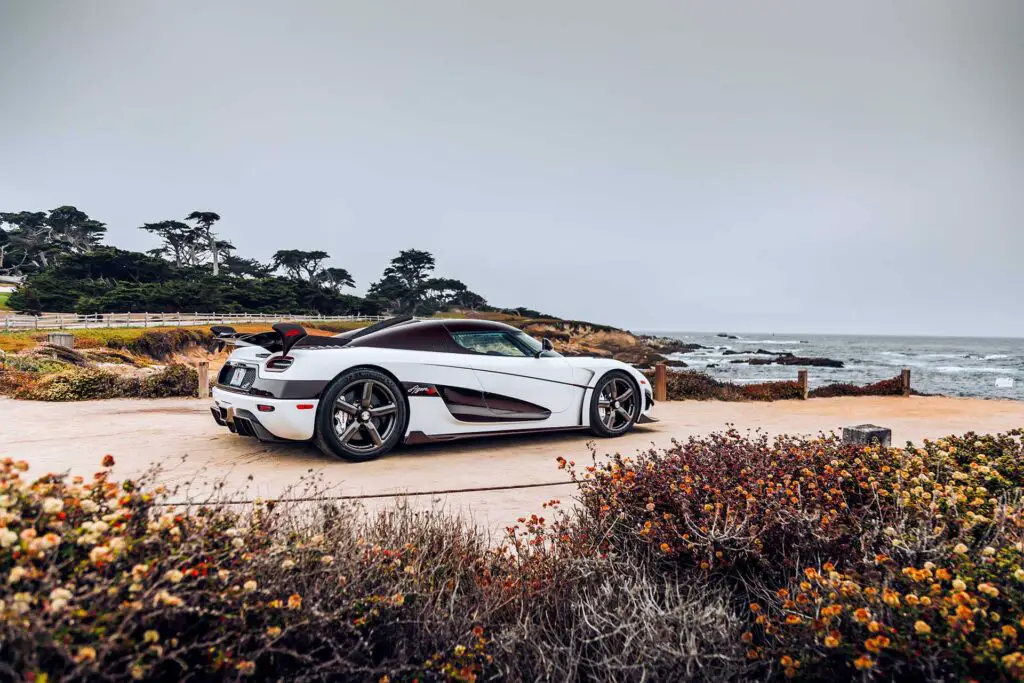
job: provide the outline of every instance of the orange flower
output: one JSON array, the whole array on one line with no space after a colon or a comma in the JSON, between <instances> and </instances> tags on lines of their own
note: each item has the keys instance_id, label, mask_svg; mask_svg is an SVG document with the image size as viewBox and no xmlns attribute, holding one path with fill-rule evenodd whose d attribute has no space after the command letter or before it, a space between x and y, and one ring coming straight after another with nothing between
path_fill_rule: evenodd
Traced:
<instances>
[{"instance_id":1,"label":"orange flower","mask_svg":"<svg viewBox=\"0 0 1024 683\"><path fill-rule=\"evenodd\" d=\"M931 633L931 627L925 621L917 620L914 625L915 632L920 635L926 635Z\"/></svg>"},{"instance_id":2,"label":"orange flower","mask_svg":"<svg viewBox=\"0 0 1024 683\"><path fill-rule=\"evenodd\" d=\"M761 608L761 606L757 603L751 603L750 606L750 610L755 613L760 612Z\"/></svg>"},{"instance_id":3,"label":"orange flower","mask_svg":"<svg viewBox=\"0 0 1024 683\"><path fill-rule=\"evenodd\" d=\"M854 618L859 622L865 624L871 621L871 614L869 610L865 608L858 608L854 613Z\"/></svg>"},{"instance_id":4,"label":"orange flower","mask_svg":"<svg viewBox=\"0 0 1024 683\"><path fill-rule=\"evenodd\" d=\"M786 617L786 623L792 625L800 624L802 621L800 617L796 615L790 615Z\"/></svg>"},{"instance_id":5,"label":"orange flower","mask_svg":"<svg viewBox=\"0 0 1024 683\"><path fill-rule=\"evenodd\" d=\"M829 634L824 640L824 645L829 648L836 648L839 644L839 639Z\"/></svg>"},{"instance_id":6,"label":"orange flower","mask_svg":"<svg viewBox=\"0 0 1024 683\"><path fill-rule=\"evenodd\" d=\"M114 467L115 462L113 456L107 453L102 460L102 466L106 468Z\"/></svg>"},{"instance_id":7,"label":"orange flower","mask_svg":"<svg viewBox=\"0 0 1024 683\"><path fill-rule=\"evenodd\" d=\"M301 608L302 602L302 597L296 593L289 596L287 604L289 609L297 610L297 609Z\"/></svg>"},{"instance_id":8,"label":"orange flower","mask_svg":"<svg viewBox=\"0 0 1024 683\"><path fill-rule=\"evenodd\" d=\"M859 670L863 671L870 670L874 666L874 662L871 658L866 655L863 655L854 661L854 666Z\"/></svg>"},{"instance_id":9,"label":"orange flower","mask_svg":"<svg viewBox=\"0 0 1024 683\"><path fill-rule=\"evenodd\" d=\"M890 644L890 639L884 636L879 635L864 641L865 648L870 652L877 654Z\"/></svg>"}]
</instances>

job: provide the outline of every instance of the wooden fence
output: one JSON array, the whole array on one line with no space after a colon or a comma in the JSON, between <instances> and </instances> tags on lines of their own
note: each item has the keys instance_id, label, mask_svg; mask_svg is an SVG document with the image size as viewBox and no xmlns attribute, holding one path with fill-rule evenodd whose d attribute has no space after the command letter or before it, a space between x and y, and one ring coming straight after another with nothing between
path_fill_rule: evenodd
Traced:
<instances>
[{"instance_id":1,"label":"wooden fence","mask_svg":"<svg viewBox=\"0 0 1024 683\"><path fill-rule=\"evenodd\" d=\"M121 313L84 315L68 314L47 314L39 316L23 315L10 315L0 316L0 331L10 332L33 330L64 330L127 327L170 327L253 323L298 322L383 321L387 316L368 316L360 315L338 316L273 314L257 313Z\"/></svg>"}]
</instances>

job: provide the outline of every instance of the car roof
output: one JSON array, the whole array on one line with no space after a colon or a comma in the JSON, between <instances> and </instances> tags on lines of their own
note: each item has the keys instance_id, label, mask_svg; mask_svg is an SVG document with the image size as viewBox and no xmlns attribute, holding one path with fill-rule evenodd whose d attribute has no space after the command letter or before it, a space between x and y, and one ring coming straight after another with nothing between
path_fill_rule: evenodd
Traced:
<instances>
[{"instance_id":1,"label":"car roof","mask_svg":"<svg viewBox=\"0 0 1024 683\"><path fill-rule=\"evenodd\" d=\"M412 320L394 325L353 340L347 345L353 347L368 347L436 351L458 353L470 353L467 349L455 343L450 333L482 331L518 332L517 328L497 321L470 319L429 319L427 320Z\"/></svg>"}]
</instances>

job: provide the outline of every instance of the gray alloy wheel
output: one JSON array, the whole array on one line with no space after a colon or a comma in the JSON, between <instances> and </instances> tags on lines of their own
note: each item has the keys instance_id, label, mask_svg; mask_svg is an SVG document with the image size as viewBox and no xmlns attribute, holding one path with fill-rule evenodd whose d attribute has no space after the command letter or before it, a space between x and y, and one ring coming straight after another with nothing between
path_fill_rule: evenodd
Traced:
<instances>
[{"instance_id":1,"label":"gray alloy wheel","mask_svg":"<svg viewBox=\"0 0 1024 683\"><path fill-rule=\"evenodd\" d=\"M347 460L362 461L374 459L387 452L399 441L404 431L407 417L407 408L401 391L392 379L379 371L368 369L356 369L343 374L333 382L322 397L318 415L315 441L324 452Z\"/></svg>"},{"instance_id":2,"label":"gray alloy wheel","mask_svg":"<svg viewBox=\"0 0 1024 683\"><path fill-rule=\"evenodd\" d=\"M601 378L594 390L591 401L591 431L598 436L618 436L629 430L639 417L641 396L635 382L623 372L613 371Z\"/></svg>"}]
</instances>

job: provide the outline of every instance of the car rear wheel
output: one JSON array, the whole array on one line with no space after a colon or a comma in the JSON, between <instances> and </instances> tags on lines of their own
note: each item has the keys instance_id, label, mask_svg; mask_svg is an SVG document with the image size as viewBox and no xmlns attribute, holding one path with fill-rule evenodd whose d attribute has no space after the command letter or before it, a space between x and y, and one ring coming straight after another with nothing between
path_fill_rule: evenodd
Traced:
<instances>
[{"instance_id":1,"label":"car rear wheel","mask_svg":"<svg viewBox=\"0 0 1024 683\"><path fill-rule=\"evenodd\" d=\"M590 431L598 436L607 437L620 436L628 431L635 423L640 413L641 399L640 393L634 381L625 372L613 371L600 378L592 394L590 413Z\"/></svg>"},{"instance_id":2,"label":"car rear wheel","mask_svg":"<svg viewBox=\"0 0 1024 683\"><path fill-rule=\"evenodd\" d=\"M371 369L355 369L342 374L331 383L322 398L316 424L315 444L326 454L356 462L372 460L390 451L402 437L407 421L407 407L399 387L387 374Z\"/></svg>"}]
</instances>

